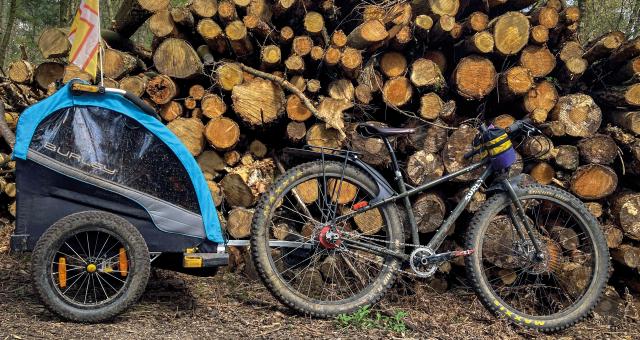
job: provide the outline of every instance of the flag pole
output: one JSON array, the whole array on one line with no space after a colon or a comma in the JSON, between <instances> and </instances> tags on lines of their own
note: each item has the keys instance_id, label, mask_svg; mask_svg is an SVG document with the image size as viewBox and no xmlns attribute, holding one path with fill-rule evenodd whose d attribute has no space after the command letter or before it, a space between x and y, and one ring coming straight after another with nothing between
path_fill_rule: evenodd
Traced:
<instances>
[{"instance_id":1,"label":"flag pole","mask_svg":"<svg viewBox=\"0 0 640 340\"><path fill-rule=\"evenodd\" d=\"M98 19L99 41L99 49L100 71L100 86L104 88L104 52L103 43L101 35L101 13L99 1L98 2Z\"/></svg>"},{"instance_id":2,"label":"flag pole","mask_svg":"<svg viewBox=\"0 0 640 340\"><path fill-rule=\"evenodd\" d=\"M103 50L102 39L100 42L99 49L100 69L100 86L104 87L104 70L103 72L104 66L104 61L103 54L104 48Z\"/></svg>"}]
</instances>

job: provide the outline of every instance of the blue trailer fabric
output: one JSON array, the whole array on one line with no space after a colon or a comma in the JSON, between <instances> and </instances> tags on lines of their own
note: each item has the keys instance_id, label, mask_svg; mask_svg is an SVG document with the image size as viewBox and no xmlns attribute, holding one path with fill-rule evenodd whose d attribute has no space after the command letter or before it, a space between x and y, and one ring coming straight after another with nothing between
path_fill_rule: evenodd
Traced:
<instances>
[{"instance_id":1,"label":"blue trailer fabric","mask_svg":"<svg viewBox=\"0 0 640 340\"><path fill-rule=\"evenodd\" d=\"M224 242L220 224L214 203L204 177L196 161L179 139L164 125L155 118L147 114L140 108L119 94L106 93L102 94L85 94L75 95L71 90L71 85L67 84L50 97L26 109L21 115L18 122L13 158L26 160L29 148L34 134L40 123L53 113L62 109L73 107L97 107L117 112L135 120L143 126L169 147L182 164L188 174L196 194L207 238L211 241L220 243Z\"/></svg>"}]
</instances>

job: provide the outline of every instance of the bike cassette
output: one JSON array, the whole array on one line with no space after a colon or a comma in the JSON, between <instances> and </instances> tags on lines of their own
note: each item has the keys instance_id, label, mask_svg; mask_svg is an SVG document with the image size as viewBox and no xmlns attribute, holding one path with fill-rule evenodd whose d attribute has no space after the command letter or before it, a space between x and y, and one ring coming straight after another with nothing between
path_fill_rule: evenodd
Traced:
<instances>
[{"instance_id":1,"label":"bike cassette","mask_svg":"<svg viewBox=\"0 0 640 340\"><path fill-rule=\"evenodd\" d=\"M456 257L470 255L474 253L474 249L453 251L437 254L434 251L427 247L419 247L412 252L409 260L411 268L418 277L425 278L432 276L437 269L439 264L449 261Z\"/></svg>"}]
</instances>

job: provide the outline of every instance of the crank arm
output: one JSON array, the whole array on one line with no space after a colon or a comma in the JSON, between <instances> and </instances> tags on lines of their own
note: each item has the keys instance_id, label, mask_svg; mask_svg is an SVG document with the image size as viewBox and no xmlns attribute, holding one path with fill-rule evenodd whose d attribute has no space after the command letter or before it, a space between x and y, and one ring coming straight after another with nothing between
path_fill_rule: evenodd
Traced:
<instances>
[{"instance_id":1,"label":"crank arm","mask_svg":"<svg viewBox=\"0 0 640 340\"><path fill-rule=\"evenodd\" d=\"M450 261L457 257L464 256L468 256L474 253L475 251L473 248L468 250L460 251L452 251L444 253L436 254L425 258L427 265L432 265Z\"/></svg>"},{"instance_id":2,"label":"crank arm","mask_svg":"<svg viewBox=\"0 0 640 340\"><path fill-rule=\"evenodd\" d=\"M342 241L349 244L354 248L360 250L368 251L380 256L392 256L404 261L409 259L409 256L403 253L395 252L385 248L351 239L344 238Z\"/></svg>"}]
</instances>

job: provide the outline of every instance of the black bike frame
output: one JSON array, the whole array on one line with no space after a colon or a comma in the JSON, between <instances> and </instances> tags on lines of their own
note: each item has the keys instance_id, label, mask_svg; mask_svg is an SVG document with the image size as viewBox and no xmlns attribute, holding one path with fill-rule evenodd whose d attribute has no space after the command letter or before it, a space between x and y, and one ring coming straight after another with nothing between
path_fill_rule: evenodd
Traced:
<instances>
[{"instance_id":1,"label":"black bike frame","mask_svg":"<svg viewBox=\"0 0 640 340\"><path fill-rule=\"evenodd\" d=\"M444 183L485 166L487 167L482 174L475 180L469 190L451 213L438 228L435 234L426 246L435 252L440 246L448 233L471 200L473 196L494 172L491 166L488 158L459 170L424 184L417 187L409 187L406 185L398 164L393 148L387 138L381 137L391 157L391 162L395 177L395 182L398 189L393 195L345 215L338 216L332 221L334 224L347 220L357 214L400 200L402 201L408 216L408 220L411 230L413 244L418 245L420 243L417 225L411 204L410 197L430 189L440 184ZM376 251L404 259L408 259L407 255L394 252L384 248L350 239L345 239L345 241L356 246Z\"/></svg>"}]
</instances>

